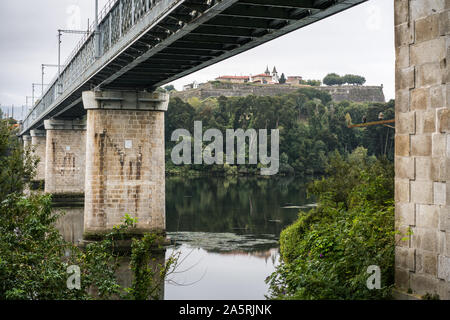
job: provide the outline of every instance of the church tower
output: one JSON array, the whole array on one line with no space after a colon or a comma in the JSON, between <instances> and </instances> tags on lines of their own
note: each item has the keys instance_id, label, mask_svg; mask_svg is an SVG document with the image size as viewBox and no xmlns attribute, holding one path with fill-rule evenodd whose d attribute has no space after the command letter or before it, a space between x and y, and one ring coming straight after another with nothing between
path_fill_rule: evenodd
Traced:
<instances>
[{"instance_id":1,"label":"church tower","mask_svg":"<svg viewBox=\"0 0 450 320\"><path fill-rule=\"evenodd\" d=\"M274 67L272 73L272 79L274 83L279 83L279 78L277 70L275 66Z\"/></svg>"}]
</instances>

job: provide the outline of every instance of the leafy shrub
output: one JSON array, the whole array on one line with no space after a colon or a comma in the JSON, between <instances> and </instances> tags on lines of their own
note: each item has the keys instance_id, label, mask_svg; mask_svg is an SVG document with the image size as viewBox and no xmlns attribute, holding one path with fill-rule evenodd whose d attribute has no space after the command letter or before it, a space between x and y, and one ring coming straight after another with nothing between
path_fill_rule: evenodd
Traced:
<instances>
[{"instance_id":1,"label":"leafy shrub","mask_svg":"<svg viewBox=\"0 0 450 320\"><path fill-rule=\"evenodd\" d=\"M276 299L389 299L394 281L394 239L393 166L390 162L369 158L364 149L359 148L345 160L338 155L333 156L327 171L329 176L313 183L309 188L310 192L316 194L319 200L318 207L306 213L300 213L298 220L282 232L280 240L281 263L267 281L270 285L270 297ZM368 277L367 268L372 265L378 265L381 270L381 289L369 290L366 285Z\"/></svg>"}]
</instances>

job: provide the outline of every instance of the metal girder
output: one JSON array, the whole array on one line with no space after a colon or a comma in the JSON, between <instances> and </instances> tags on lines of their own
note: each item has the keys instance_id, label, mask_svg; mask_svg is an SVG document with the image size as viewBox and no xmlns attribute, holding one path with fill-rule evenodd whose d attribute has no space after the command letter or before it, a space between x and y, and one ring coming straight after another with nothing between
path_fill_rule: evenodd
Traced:
<instances>
[{"instance_id":1,"label":"metal girder","mask_svg":"<svg viewBox=\"0 0 450 320\"><path fill-rule=\"evenodd\" d=\"M162 52L165 54L187 56L191 55L207 57L215 57L219 55L225 51L216 52L212 52L211 50L199 50L193 49L187 50L183 49L171 48L167 48Z\"/></svg>"},{"instance_id":2,"label":"metal girder","mask_svg":"<svg viewBox=\"0 0 450 320\"><path fill-rule=\"evenodd\" d=\"M215 43L197 42L192 42L178 41L176 42L167 48L191 49L202 49L217 50L222 51L229 50L236 46L237 45L229 45L225 44L225 45Z\"/></svg>"},{"instance_id":3,"label":"metal girder","mask_svg":"<svg viewBox=\"0 0 450 320\"><path fill-rule=\"evenodd\" d=\"M221 13L220 16L244 17L249 18L279 19L284 20L297 20L305 16L305 12L309 11L311 9L291 9L275 7L256 6L252 5L242 4L244 5L238 4L230 8Z\"/></svg>"},{"instance_id":4,"label":"metal girder","mask_svg":"<svg viewBox=\"0 0 450 320\"><path fill-rule=\"evenodd\" d=\"M279 29L285 26L289 22L285 20L270 20L259 18L250 19L241 17L235 17L221 16L219 15L202 25L207 26L219 26L230 27L247 28L256 29L254 28L271 29Z\"/></svg>"},{"instance_id":5,"label":"metal girder","mask_svg":"<svg viewBox=\"0 0 450 320\"><path fill-rule=\"evenodd\" d=\"M244 37L239 38L233 37L220 36L200 35L189 34L189 35L182 39L184 40L182 41L200 42L224 44L229 44L238 45L245 42L245 41L249 41L252 39L249 37L244 38ZM242 39L244 40L239 40Z\"/></svg>"},{"instance_id":6,"label":"metal girder","mask_svg":"<svg viewBox=\"0 0 450 320\"><path fill-rule=\"evenodd\" d=\"M80 97L83 90L108 87L129 89L135 87L150 89L167 83L271 40L352 7L368 0L162 0L152 1L120 0L111 5L100 20L98 31L102 34L101 48L99 57L96 46L96 33L92 32L85 37L70 56L59 77L55 78L42 97L33 107L24 121L21 134L42 124L43 120L67 108Z\"/></svg>"},{"instance_id":7,"label":"metal girder","mask_svg":"<svg viewBox=\"0 0 450 320\"><path fill-rule=\"evenodd\" d=\"M259 33L265 30L258 30L245 28L217 27L204 26L200 26L191 33L192 34L210 35L217 36L243 37L257 37Z\"/></svg>"},{"instance_id":8,"label":"metal girder","mask_svg":"<svg viewBox=\"0 0 450 320\"><path fill-rule=\"evenodd\" d=\"M265 6L273 8L275 7L290 8L315 9L319 9L317 0L279 0L275 1L271 0L239 0L239 3L242 4Z\"/></svg>"}]
</instances>

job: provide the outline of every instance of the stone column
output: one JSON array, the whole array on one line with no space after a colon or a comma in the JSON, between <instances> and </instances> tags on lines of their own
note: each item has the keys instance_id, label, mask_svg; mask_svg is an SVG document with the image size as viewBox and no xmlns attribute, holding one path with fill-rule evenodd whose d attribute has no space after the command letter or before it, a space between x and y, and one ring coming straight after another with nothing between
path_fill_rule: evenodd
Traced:
<instances>
[{"instance_id":1,"label":"stone column","mask_svg":"<svg viewBox=\"0 0 450 320\"><path fill-rule=\"evenodd\" d=\"M395 190L396 212L396 229L401 232L396 241L396 284L399 289L405 291L411 289L414 294L423 295L427 293L439 295L441 299L450 299L450 124L448 115L450 106L450 75L448 65L450 58L449 16L450 2L446 0L395 0L396 87ZM409 229L412 235L406 236Z\"/></svg>"},{"instance_id":2,"label":"stone column","mask_svg":"<svg viewBox=\"0 0 450 320\"><path fill-rule=\"evenodd\" d=\"M26 149L30 147L31 145L31 136L29 135L23 135L22 137L24 149Z\"/></svg>"},{"instance_id":3,"label":"stone column","mask_svg":"<svg viewBox=\"0 0 450 320\"><path fill-rule=\"evenodd\" d=\"M31 138L31 143L33 147L33 151L35 156L39 157L39 162L36 169L36 173L35 180L40 181L45 180L45 166L46 144L46 130L30 130Z\"/></svg>"},{"instance_id":4,"label":"stone column","mask_svg":"<svg viewBox=\"0 0 450 320\"><path fill-rule=\"evenodd\" d=\"M63 120L53 119L44 121L44 125L46 130L46 139L45 192L50 193L62 194L67 193L77 193L79 194L84 192L85 167L86 133L86 127L85 120Z\"/></svg>"},{"instance_id":5,"label":"stone column","mask_svg":"<svg viewBox=\"0 0 450 320\"><path fill-rule=\"evenodd\" d=\"M88 91L83 93L83 101L84 107L87 111L87 126L85 204L84 233L86 238L95 237L111 230L113 226L121 224L123 217L127 214L138 219L136 233L165 231L165 161L164 138L164 113L167 109L169 100L168 94L139 92L101 91Z\"/></svg>"}]
</instances>

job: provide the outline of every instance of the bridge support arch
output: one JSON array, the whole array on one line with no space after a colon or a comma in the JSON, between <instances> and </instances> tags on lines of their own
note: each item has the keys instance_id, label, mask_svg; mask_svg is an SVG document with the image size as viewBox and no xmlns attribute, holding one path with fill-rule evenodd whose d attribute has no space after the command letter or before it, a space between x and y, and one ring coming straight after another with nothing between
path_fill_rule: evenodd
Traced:
<instances>
[{"instance_id":1,"label":"bridge support arch","mask_svg":"<svg viewBox=\"0 0 450 320\"><path fill-rule=\"evenodd\" d=\"M403 291L412 291L416 295L438 294L441 299L450 299L450 124L449 120L450 102L450 74L448 65L450 58L450 2L445 0L394 0L395 12L396 82L396 105L395 172L396 229L401 232L396 242L396 287ZM408 229L413 234L409 237L401 238L408 234Z\"/></svg>"},{"instance_id":2,"label":"bridge support arch","mask_svg":"<svg viewBox=\"0 0 450 320\"><path fill-rule=\"evenodd\" d=\"M164 139L164 113L167 109L170 97L165 93L155 93L128 91L88 91L83 93L83 103L87 113L86 161L84 236L88 239L103 234L122 222L122 218L127 214L138 219L135 233L165 231L165 162Z\"/></svg>"}]
</instances>

